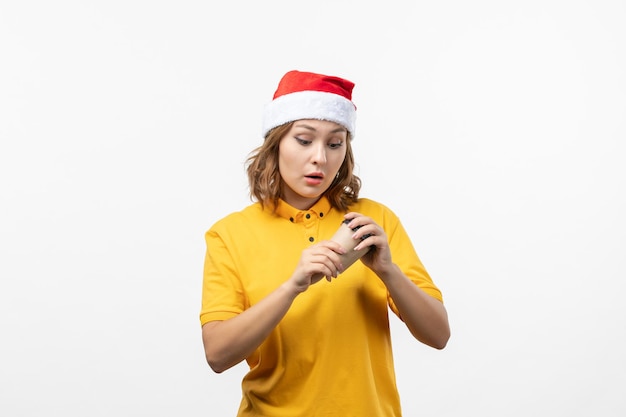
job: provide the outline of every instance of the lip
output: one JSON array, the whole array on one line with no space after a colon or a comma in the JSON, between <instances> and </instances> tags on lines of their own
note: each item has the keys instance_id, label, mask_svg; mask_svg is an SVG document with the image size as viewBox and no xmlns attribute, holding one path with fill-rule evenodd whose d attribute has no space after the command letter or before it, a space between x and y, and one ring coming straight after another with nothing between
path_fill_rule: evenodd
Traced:
<instances>
[{"instance_id":1,"label":"lip","mask_svg":"<svg viewBox=\"0 0 626 417\"><path fill-rule=\"evenodd\" d=\"M312 172L310 173L305 175L305 177L320 177L318 178L322 179L324 178L324 174L321 172Z\"/></svg>"},{"instance_id":2,"label":"lip","mask_svg":"<svg viewBox=\"0 0 626 417\"><path fill-rule=\"evenodd\" d=\"M320 172L313 172L306 175L305 176L305 180L308 185L318 185L322 183L324 179L324 174Z\"/></svg>"}]
</instances>

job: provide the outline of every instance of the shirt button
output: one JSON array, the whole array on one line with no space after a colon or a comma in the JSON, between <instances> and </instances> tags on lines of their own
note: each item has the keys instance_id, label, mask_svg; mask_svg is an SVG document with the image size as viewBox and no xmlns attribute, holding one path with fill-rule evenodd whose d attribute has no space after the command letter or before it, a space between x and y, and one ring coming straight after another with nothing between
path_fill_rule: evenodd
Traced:
<instances>
[{"instance_id":1,"label":"shirt button","mask_svg":"<svg viewBox=\"0 0 626 417\"><path fill-rule=\"evenodd\" d=\"M314 241L314 238L313 237L309 237L309 241L312 242Z\"/></svg>"}]
</instances>

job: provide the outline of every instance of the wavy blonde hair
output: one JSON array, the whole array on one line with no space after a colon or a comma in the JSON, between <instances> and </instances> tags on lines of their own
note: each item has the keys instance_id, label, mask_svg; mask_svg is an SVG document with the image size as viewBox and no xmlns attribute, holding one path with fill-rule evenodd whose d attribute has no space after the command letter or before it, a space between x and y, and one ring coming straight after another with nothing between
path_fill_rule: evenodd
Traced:
<instances>
[{"instance_id":1,"label":"wavy blonde hair","mask_svg":"<svg viewBox=\"0 0 626 417\"><path fill-rule=\"evenodd\" d=\"M246 161L246 168L249 184L250 197L257 200L263 206L276 206L281 195L283 182L279 172L278 162L279 146L281 140L292 127L293 121L272 129L266 136L263 144L252 152ZM346 142L346 155L336 177L324 194L328 199L332 207L341 211L347 211L350 206L358 200L358 196L361 186L361 179L353 173L355 165L354 158L351 146L351 137L349 132Z\"/></svg>"}]
</instances>

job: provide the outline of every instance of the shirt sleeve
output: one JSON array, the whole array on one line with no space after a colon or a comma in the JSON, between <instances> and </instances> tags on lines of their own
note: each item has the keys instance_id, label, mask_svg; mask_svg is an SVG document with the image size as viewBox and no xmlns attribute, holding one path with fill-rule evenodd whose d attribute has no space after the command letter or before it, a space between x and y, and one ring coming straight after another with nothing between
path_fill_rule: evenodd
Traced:
<instances>
[{"instance_id":1,"label":"shirt sleeve","mask_svg":"<svg viewBox=\"0 0 626 417\"><path fill-rule=\"evenodd\" d=\"M201 326L211 321L224 320L234 317L246 309L247 303L244 289L238 276L237 269L227 245L217 231L211 229L205 233L206 250L203 279L202 300L200 318Z\"/></svg>"},{"instance_id":2,"label":"shirt sleeve","mask_svg":"<svg viewBox=\"0 0 626 417\"><path fill-rule=\"evenodd\" d=\"M412 282L429 295L443 302L443 298L440 290L434 283L415 250L411 240L401 222L395 215L391 215L391 218L385 228L389 241L390 248L394 262L398 265L403 272ZM399 315L397 308L389 295L389 303L390 307L395 314Z\"/></svg>"}]
</instances>

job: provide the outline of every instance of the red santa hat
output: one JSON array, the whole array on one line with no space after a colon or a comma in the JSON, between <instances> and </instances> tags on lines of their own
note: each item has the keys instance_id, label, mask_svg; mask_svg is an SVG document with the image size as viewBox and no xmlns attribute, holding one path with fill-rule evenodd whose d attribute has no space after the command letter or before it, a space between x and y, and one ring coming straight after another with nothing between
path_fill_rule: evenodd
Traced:
<instances>
[{"instance_id":1,"label":"red santa hat","mask_svg":"<svg viewBox=\"0 0 626 417\"><path fill-rule=\"evenodd\" d=\"M266 105L263 114L263 121L262 134L264 138L270 130L286 123L303 119L313 119L331 121L343 126L350 132L352 139L355 135L356 107L351 100L354 83L338 77L294 70L286 73L281 79L271 102Z\"/></svg>"}]
</instances>

